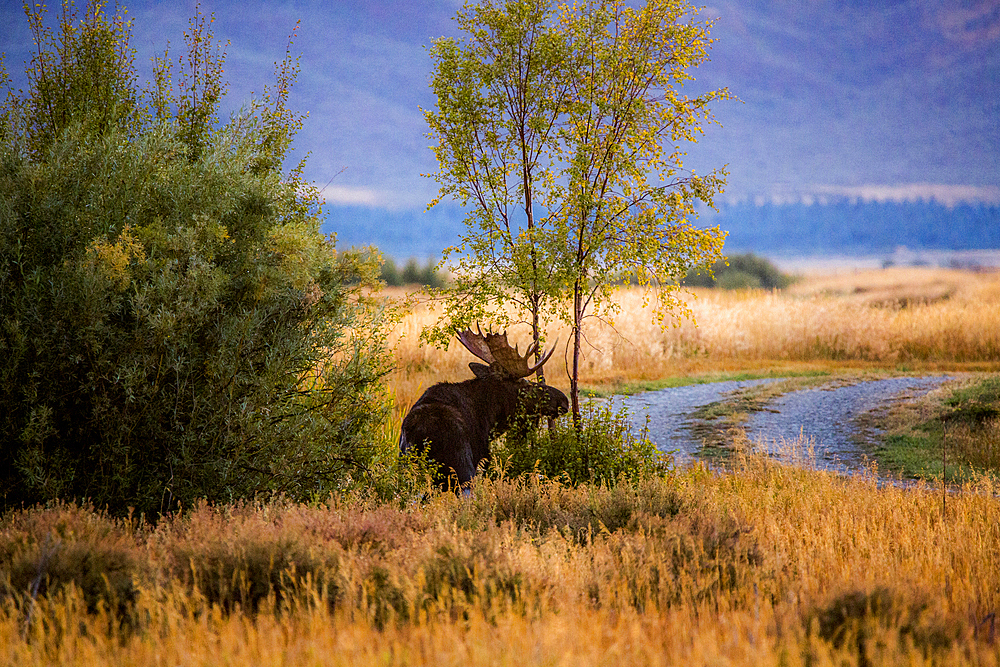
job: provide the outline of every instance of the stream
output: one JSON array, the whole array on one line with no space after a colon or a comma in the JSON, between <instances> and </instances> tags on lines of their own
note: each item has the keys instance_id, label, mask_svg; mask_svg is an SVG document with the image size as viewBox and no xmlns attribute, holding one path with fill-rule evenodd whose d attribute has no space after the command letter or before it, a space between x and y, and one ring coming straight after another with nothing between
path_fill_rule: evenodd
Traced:
<instances>
[{"instance_id":1,"label":"stream","mask_svg":"<svg viewBox=\"0 0 1000 667\"><path fill-rule=\"evenodd\" d=\"M949 375L921 377L902 377L864 381L845 386L838 384L789 392L771 401L764 410L752 413L744 428L751 441L760 443L776 458L789 462L810 464L820 469L846 474L859 470L865 462L864 453L854 440L857 430L853 422L857 417L886 403L904 392L913 397L922 395L941 385ZM730 392L776 380L764 379L699 384L616 397L611 401L615 409L625 407L629 412L634 433L639 433L648 426L648 437L662 451L673 451L677 463L682 465L693 460L703 443L690 428L697 422L691 416L698 408L723 400ZM810 447L812 456L787 444L799 441L800 435Z\"/></svg>"}]
</instances>

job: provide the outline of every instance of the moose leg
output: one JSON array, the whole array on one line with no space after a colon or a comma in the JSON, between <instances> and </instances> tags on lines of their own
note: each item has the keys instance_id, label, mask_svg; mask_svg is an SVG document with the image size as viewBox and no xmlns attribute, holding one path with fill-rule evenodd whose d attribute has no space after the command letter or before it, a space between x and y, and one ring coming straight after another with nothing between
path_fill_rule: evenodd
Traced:
<instances>
[{"instance_id":1,"label":"moose leg","mask_svg":"<svg viewBox=\"0 0 1000 667\"><path fill-rule=\"evenodd\" d=\"M476 472L476 466L473 460L472 450L460 428L439 435L430 444L429 457L439 462L439 469L444 479L443 484L446 488L450 486L456 490L469 488L472 479Z\"/></svg>"}]
</instances>

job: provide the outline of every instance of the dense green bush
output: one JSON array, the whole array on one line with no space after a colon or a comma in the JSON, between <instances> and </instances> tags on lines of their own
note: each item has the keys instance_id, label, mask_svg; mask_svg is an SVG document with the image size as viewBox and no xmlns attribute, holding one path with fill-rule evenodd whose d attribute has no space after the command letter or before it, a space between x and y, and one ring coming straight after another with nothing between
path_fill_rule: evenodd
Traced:
<instances>
[{"instance_id":1,"label":"dense green bush","mask_svg":"<svg viewBox=\"0 0 1000 667\"><path fill-rule=\"evenodd\" d=\"M503 439L494 445L492 470L493 474L516 477L525 473L536 473L573 484L592 482L613 485L622 479L634 480L663 474L673 466L671 457L660 452L648 438L633 434L625 412L615 412L606 404L589 403L585 408L580 430L575 428L570 417L566 416L554 422L551 428L512 428Z\"/></svg>"},{"instance_id":2,"label":"dense green bush","mask_svg":"<svg viewBox=\"0 0 1000 667\"><path fill-rule=\"evenodd\" d=\"M392 257L385 257L381 269L380 279L390 286L419 285L433 287L442 287L445 283L445 279L437 267L437 262L430 260L421 268L416 259L411 257L401 270Z\"/></svg>"},{"instance_id":3,"label":"dense green bush","mask_svg":"<svg viewBox=\"0 0 1000 667\"><path fill-rule=\"evenodd\" d=\"M296 69L290 60L279 66L277 86L224 124L212 121L221 89L221 59L210 47L203 17L194 21L189 46L203 68L201 79L179 76L178 97L164 86L162 61L150 106L144 106L127 58L127 24L88 12L88 24L64 15L58 41L38 27L39 53L28 74L32 86L24 99L10 94L0 114L0 502L10 507L53 498L85 498L119 513L130 507L153 514L202 497L224 501L272 489L300 498L347 483L366 470L387 405L382 378L389 369L381 310L363 297L359 285L376 280L376 263L335 250L332 239L319 234L317 192L301 179L301 167L284 174L281 165L300 120L284 106ZM79 81L108 82L109 100L78 95ZM31 115L43 103L60 111L44 118Z\"/></svg>"},{"instance_id":4,"label":"dense green bush","mask_svg":"<svg viewBox=\"0 0 1000 667\"><path fill-rule=\"evenodd\" d=\"M699 287L720 287L724 289L744 289L749 288L782 289L792 283L791 277L782 273L768 260L749 253L730 257L726 260L717 262L711 267L710 271L703 268L691 270L681 283L685 285Z\"/></svg>"}]
</instances>

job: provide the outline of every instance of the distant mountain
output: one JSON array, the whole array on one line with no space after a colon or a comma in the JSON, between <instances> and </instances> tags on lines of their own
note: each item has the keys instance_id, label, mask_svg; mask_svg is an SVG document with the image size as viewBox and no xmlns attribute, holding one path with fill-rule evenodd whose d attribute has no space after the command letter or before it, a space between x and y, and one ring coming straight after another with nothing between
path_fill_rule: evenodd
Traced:
<instances>
[{"instance_id":1,"label":"distant mountain","mask_svg":"<svg viewBox=\"0 0 1000 667\"><path fill-rule=\"evenodd\" d=\"M726 86L745 103L720 102L712 106L723 127L711 127L689 152L684 165L701 173L727 163L729 167L727 194L742 198L757 192L770 195L785 188L800 189L818 185L860 186L865 184L922 182L984 186L1000 184L1000 19L997 1L959 2L924 0L774 2L770 0L721 0L704 11L707 16L717 16L711 60L694 71L693 92Z\"/></svg>"},{"instance_id":2,"label":"distant mountain","mask_svg":"<svg viewBox=\"0 0 1000 667\"><path fill-rule=\"evenodd\" d=\"M688 72L696 78L677 91L690 97L725 86L742 100L719 100L711 106L722 126L710 125L696 144L680 142L685 167L701 175L728 164L727 198L814 190L817 186L861 187L873 184L929 183L1000 188L1000 5L996 0L719 0L707 3L701 17L713 18L711 59ZM251 91L268 82L272 62L284 56L288 31L301 19L291 56L303 55L290 105L310 116L296 136L289 169L309 153L303 176L318 185L333 183L326 195L331 202L417 208L434 196L438 185L421 175L437 170L422 111L434 108L437 100L428 84L432 63L425 47L435 38L460 34L453 16L462 3L455 0L371 0L351 2L212 0L214 39L227 47L226 78L230 85L221 112L223 118L247 104ZM140 81L152 77L152 57L161 54L168 38L178 41L197 3L156 0L127 0ZM0 44L13 90L29 88L22 63L31 63L36 47L19 1L0 1ZM52 11L49 26L61 12Z\"/></svg>"},{"instance_id":3,"label":"distant mountain","mask_svg":"<svg viewBox=\"0 0 1000 667\"><path fill-rule=\"evenodd\" d=\"M957 251L964 250L1000 249L1000 205L960 204L950 207L934 201L910 202L864 202L844 199L820 203L759 204L751 202L723 205L718 210L698 219L701 226L717 226L729 232L725 248L727 254L750 252L767 256L817 255L868 256L893 253L900 245L912 249ZM439 257L444 247L457 244L464 228L462 211L458 207L445 205L426 212L398 211L358 206L332 206L322 230L337 233L339 247L375 245L384 253L401 260L411 257L422 259Z\"/></svg>"},{"instance_id":4,"label":"distant mountain","mask_svg":"<svg viewBox=\"0 0 1000 667\"><path fill-rule=\"evenodd\" d=\"M413 257L421 259L435 259L440 257L444 248L459 243L459 235L464 229L464 214L457 206L442 204L428 211L408 209L396 211L382 208L361 206L330 206L321 229L325 233L336 233L338 248L344 248L374 245L388 256L403 260Z\"/></svg>"},{"instance_id":5,"label":"distant mountain","mask_svg":"<svg viewBox=\"0 0 1000 667\"><path fill-rule=\"evenodd\" d=\"M962 204L951 207L935 202L855 202L846 199L821 205L800 203L757 205L749 202L722 207L709 221L729 232L725 252L751 252L767 255L847 255L859 256L890 253L900 246L929 250L967 250L1000 249L1000 205Z\"/></svg>"}]
</instances>

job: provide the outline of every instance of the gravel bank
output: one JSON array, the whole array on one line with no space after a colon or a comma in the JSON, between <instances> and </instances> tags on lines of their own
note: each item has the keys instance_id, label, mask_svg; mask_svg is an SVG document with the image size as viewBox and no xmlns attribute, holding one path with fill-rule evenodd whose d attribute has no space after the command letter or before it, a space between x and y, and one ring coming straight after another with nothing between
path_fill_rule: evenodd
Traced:
<instances>
[{"instance_id":1,"label":"gravel bank","mask_svg":"<svg viewBox=\"0 0 1000 667\"><path fill-rule=\"evenodd\" d=\"M662 451L674 451L678 463L690 462L703 443L688 429L692 422L691 414L702 407L719 401L732 391L775 381L771 379L731 381L700 384L641 393L631 396L616 396L611 399L616 410L623 406L628 409L635 433L637 433L647 426L647 415L650 440Z\"/></svg>"}]
</instances>

